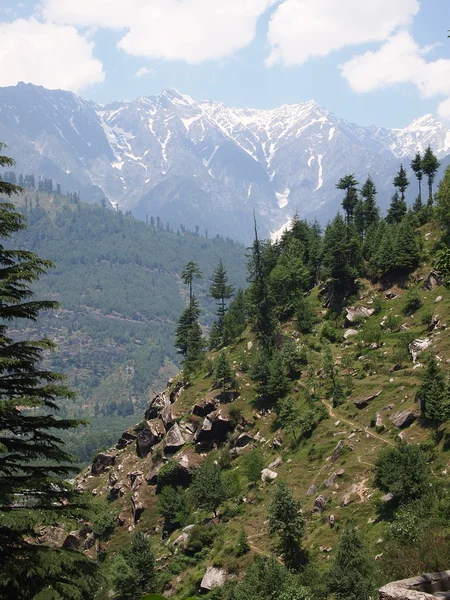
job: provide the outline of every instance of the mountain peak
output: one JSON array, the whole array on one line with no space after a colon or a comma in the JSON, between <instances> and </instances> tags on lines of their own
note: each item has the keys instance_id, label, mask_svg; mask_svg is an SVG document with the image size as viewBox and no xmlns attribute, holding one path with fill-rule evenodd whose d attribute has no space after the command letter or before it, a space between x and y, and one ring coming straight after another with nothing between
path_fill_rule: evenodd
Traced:
<instances>
[{"instance_id":1,"label":"mountain peak","mask_svg":"<svg viewBox=\"0 0 450 600\"><path fill-rule=\"evenodd\" d=\"M412 130L434 128L440 128L444 127L441 121L440 121L432 114L427 114L423 116L416 119L410 123L411 124L404 129L408 130Z\"/></svg>"}]
</instances>

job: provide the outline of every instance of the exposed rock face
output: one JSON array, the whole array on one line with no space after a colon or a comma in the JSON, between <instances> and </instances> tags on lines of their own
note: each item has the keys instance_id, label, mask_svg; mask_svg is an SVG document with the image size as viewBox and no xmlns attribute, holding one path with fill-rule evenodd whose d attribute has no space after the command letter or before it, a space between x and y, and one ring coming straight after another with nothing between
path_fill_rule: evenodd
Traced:
<instances>
[{"instance_id":1,"label":"exposed rock face","mask_svg":"<svg viewBox=\"0 0 450 600\"><path fill-rule=\"evenodd\" d=\"M375 311L374 309L361 306L357 307L348 307L346 317L346 323L351 324L356 323L362 319L365 319L373 315Z\"/></svg>"},{"instance_id":2,"label":"exposed rock face","mask_svg":"<svg viewBox=\"0 0 450 600\"><path fill-rule=\"evenodd\" d=\"M213 412L217 409L218 405L217 401L214 399L205 399L195 404L192 410L192 414L196 416L204 418Z\"/></svg>"},{"instance_id":3,"label":"exposed rock face","mask_svg":"<svg viewBox=\"0 0 450 600\"><path fill-rule=\"evenodd\" d=\"M232 431L232 427L229 418L223 415L221 409L212 413L204 419L202 426L196 431L194 438L197 443L217 441L226 441L228 433Z\"/></svg>"},{"instance_id":4,"label":"exposed rock face","mask_svg":"<svg viewBox=\"0 0 450 600\"><path fill-rule=\"evenodd\" d=\"M371 401L378 397L382 392L384 390L380 390L375 393L368 396L364 396L360 397L355 400L354 399L354 404L358 409L362 409L367 407Z\"/></svg>"},{"instance_id":5,"label":"exposed rock face","mask_svg":"<svg viewBox=\"0 0 450 600\"><path fill-rule=\"evenodd\" d=\"M238 448L243 448L247 446L253 441L253 437L249 434L245 432L244 431L237 439L235 443L235 447Z\"/></svg>"},{"instance_id":6,"label":"exposed rock face","mask_svg":"<svg viewBox=\"0 0 450 600\"><path fill-rule=\"evenodd\" d=\"M274 469L278 467L282 464L282 457L280 456L281 457L277 457L273 462L269 464L268 468L270 469Z\"/></svg>"},{"instance_id":7,"label":"exposed rock face","mask_svg":"<svg viewBox=\"0 0 450 600\"><path fill-rule=\"evenodd\" d=\"M333 473L323 482L324 487L329 488L333 486L337 477L337 473Z\"/></svg>"},{"instance_id":8,"label":"exposed rock face","mask_svg":"<svg viewBox=\"0 0 450 600\"><path fill-rule=\"evenodd\" d=\"M261 475L261 479L263 483L270 482L274 480L278 477L278 473L275 472L270 469L267 468L262 470Z\"/></svg>"},{"instance_id":9,"label":"exposed rock face","mask_svg":"<svg viewBox=\"0 0 450 600\"><path fill-rule=\"evenodd\" d=\"M409 346L409 350L412 357L414 363L416 363L418 355L424 351L432 345L432 341L428 338L420 338L413 341Z\"/></svg>"},{"instance_id":10,"label":"exposed rock face","mask_svg":"<svg viewBox=\"0 0 450 600\"><path fill-rule=\"evenodd\" d=\"M314 484L312 484L308 490L306 494L307 497L313 496L317 491L317 486Z\"/></svg>"},{"instance_id":11,"label":"exposed rock face","mask_svg":"<svg viewBox=\"0 0 450 600\"><path fill-rule=\"evenodd\" d=\"M175 452L179 450L183 446L185 442L184 438L180 430L178 423L175 423L172 428L168 432L164 444L165 450L171 452Z\"/></svg>"},{"instance_id":12,"label":"exposed rock face","mask_svg":"<svg viewBox=\"0 0 450 600\"><path fill-rule=\"evenodd\" d=\"M93 476L97 476L105 472L109 468L115 464L116 460L116 454L108 453L100 453L94 458L91 469L91 473Z\"/></svg>"},{"instance_id":13,"label":"exposed rock face","mask_svg":"<svg viewBox=\"0 0 450 600\"><path fill-rule=\"evenodd\" d=\"M314 510L316 511L323 512L325 508L326 504L326 498L323 496L321 495L317 497L314 503Z\"/></svg>"},{"instance_id":14,"label":"exposed rock face","mask_svg":"<svg viewBox=\"0 0 450 600\"><path fill-rule=\"evenodd\" d=\"M348 340L347 339L353 336L358 335L359 332L357 330L353 329L348 329L344 334L344 339Z\"/></svg>"},{"instance_id":15,"label":"exposed rock face","mask_svg":"<svg viewBox=\"0 0 450 600\"><path fill-rule=\"evenodd\" d=\"M137 435L134 433L129 431L125 431L120 438L116 445L117 450L118 449L123 449L128 446L135 440L137 439Z\"/></svg>"},{"instance_id":16,"label":"exposed rock face","mask_svg":"<svg viewBox=\"0 0 450 600\"><path fill-rule=\"evenodd\" d=\"M163 438L165 433L165 429L162 422L158 419L152 419L154 420L147 421L143 428L139 433L137 439L137 447L138 455L143 458L151 451L152 447L159 443Z\"/></svg>"},{"instance_id":17,"label":"exposed rock face","mask_svg":"<svg viewBox=\"0 0 450 600\"><path fill-rule=\"evenodd\" d=\"M170 403L173 404L177 399L181 393L182 389L183 391L184 384L182 380L181 380L179 381L178 381L171 393L169 399L170 399Z\"/></svg>"},{"instance_id":18,"label":"exposed rock face","mask_svg":"<svg viewBox=\"0 0 450 600\"><path fill-rule=\"evenodd\" d=\"M412 424L416 420L418 416L418 412L411 410L406 410L395 413L391 418L391 422L398 428L403 428L408 426Z\"/></svg>"},{"instance_id":19,"label":"exposed rock face","mask_svg":"<svg viewBox=\"0 0 450 600\"><path fill-rule=\"evenodd\" d=\"M80 533L77 531L71 531L67 536L64 541L62 545L62 547L66 549L77 550L80 548L82 542Z\"/></svg>"},{"instance_id":20,"label":"exposed rock face","mask_svg":"<svg viewBox=\"0 0 450 600\"><path fill-rule=\"evenodd\" d=\"M144 418L148 420L156 419L159 415L162 410L170 403L164 393L156 395L151 401L149 406L145 413Z\"/></svg>"},{"instance_id":21,"label":"exposed rock face","mask_svg":"<svg viewBox=\"0 0 450 600\"><path fill-rule=\"evenodd\" d=\"M441 281L439 276L437 272L432 270L426 279L423 285L423 288L431 291L433 289L441 285Z\"/></svg>"},{"instance_id":22,"label":"exposed rock face","mask_svg":"<svg viewBox=\"0 0 450 600\"><path fill-rule=\"evenodd\" d=\"M166 430L169 430L172 426L174 422L171 406L169 402L161 411L160 413L160 417L163 423Z\"/></svg>"},{"instance_id":23,"label":"exposed rock face","mask_svg":"<svg viewBox=\"0 0 450 600\"><path fill-rule=\"evenodd\" d=\"M226 579L226 572L222 569L217 568L213 567L208 567L206 572L201 582L200 587L203 592L207 592L213 589L218 587L222 587L225 583Z\"/></svg>"},{"instance_id":24,"label":"exposed rock face","mask_svg":"<svg viewBox=\"0 0 450 600\"><path fill-rule=\"evenodd\" d=\"M142 514L145 509L144 503L141 500L139 495L136 491L132 496L131 501L132 510L134 523L136 524L139 520Z\"/></svg>"},{"instance_id":25,"label":"exposed rock face","mask_svg":"<svg viewBox=\"0 0 450 600\"><path fill-rule=\"evenodd\" d=\"M334 450L331 457L331 462L335 462L340 456L342 454L343 448L344 445L342 440L340 440Z\"/></svg>"}]
</instances>

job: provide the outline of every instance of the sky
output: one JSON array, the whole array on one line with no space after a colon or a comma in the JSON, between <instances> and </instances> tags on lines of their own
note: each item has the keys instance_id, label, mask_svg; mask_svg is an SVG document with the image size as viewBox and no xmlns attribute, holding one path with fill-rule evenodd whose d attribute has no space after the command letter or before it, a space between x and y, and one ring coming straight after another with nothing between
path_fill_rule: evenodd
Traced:
<instances>
[{"instance_id":1,"label":"sky","mask_svg":"<svg viewBox=\"0 0 450 600\"><path fill-rule=\"evenodd\" d=\"M104 104L114 101L158 94L167 87L173 87L197 100L209 98L233 106L267 108L313 100L339 116L355 123L388 127L405 127L416 118L431 113L450 125L450 39L446 38L450 25L450 0L22 0L0 0L0 86L14 85L20 81L73 91L85 98Z\"/></svg>"}]
</instances>

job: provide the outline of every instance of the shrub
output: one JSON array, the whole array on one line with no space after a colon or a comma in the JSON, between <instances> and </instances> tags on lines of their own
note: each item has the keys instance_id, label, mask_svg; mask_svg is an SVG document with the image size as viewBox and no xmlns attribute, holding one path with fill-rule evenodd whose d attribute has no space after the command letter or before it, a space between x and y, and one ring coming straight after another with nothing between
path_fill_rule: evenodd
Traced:
<instances>
[{"instance_id":1,"label":"shrub","mask_svg":"<svg viewBox=\"0 0 450 600\"><path fill-rule=\"evenodd\" d=\"M95 511L93 519L92 532L96 538L105 541L109 539L117 525L117 516L115 512L110 510L106 507L98 506Z\"/></svg>"},{"instance_id":2,"label":"shrub","mask_svg":"<svg viewBox=\"0 0 450 600\"><path fill-rule=\"evenodd\" d=\"M205 525L195 525L191 530L188 541L185 548L185 554L192 556L200 552L205 548L211 547L217 534L216 526L212 525L209 526Z\"/></svg>"},{"instance_id":3,"label":"shrub","mask_svg":"<svg viewBox=\"0 0 450 600\"><path fill-rule=\"evenodd\" d=\"M381 328L378 323L371 322L367 322L364 326L360 334L361 338L363 339L366 344L379 343L382 337L382 332Z\"/></svg>"},{"instance_id":4,"label":"shrub","mask_svg":"<svg viewBox=\"0 0 450 600\"><path fill-rule=\"evenodd\" d=\"M243 463L245 473L250 483L256 483L260 481L261 476L261 472L264 467L264 460L262 455L259 450L254 450L244 456Z\"/></svg>"},{"instance_id":5,"label":"shrub","mask_svg":"<svg viewBox=\"0 0 450 600\"><path fill-rule=\"evenodd\" d=\"M388 315L385 324L386 329L387 329L391 332L396 332L400 330L402 324L402 320L401 317L392 315Z\"/></svg>"},{"instance_id":6,"label":"shrub","mask_svg":"<svg viewBox=\"0 0 450 600\"><path fill-rule=\"evenodd\" d=\"M382 310L382 303L381 299L378 296L373 299L373 307L375 312L374 313L375 315L379 314Z\"/></svg>"},{"instance_id":7,"label":"shrub","mask_svg":"<svg viewBox=\"0 0 450 600\"><path fill-rule=\"evenodd\" d=\"M334 343L341 342L343 339L343 332L335 328L330 321L325 321L322 326L321 333L320 331L320 336L322 339L326 338L329 342Z\"/></svg>"},{"instance_id":8,"label":"shrub","mask_svg":"<svg viewBox=\"0 0 450 600\"><path fill-rule=\"evenodd\" d=\"M403 307L403 311L405 315L410 315L417 311L421 307L423 302L417 289L415 288L410 288L406 295L405 302Z\"/></svg>"},{"instance_id":9,"label":"shrub","mask_svg":"<svg viewBox=\"0 0 450 600\"><path fill-rule=\"evenodd\" d=\"M428 481L428 467L424 453L418 446L405 444L402 444L395 448L385 449L378 455L375 466L375 478L374 483L379 489L386 493L393 493L398 502L407 502L421 497L426 489Z\"/></svg>"},{"instance_id":10,"label":"shrub","mask_svg":"<svg viewBox=\"0 0 450 600\"><path fill-rule=\"evenodd\" d=\"M421 318L421 324L427 327L427 328L430 327L433 317L433 313L428 311L424 313Z\"/></svg>"}]
</instances>

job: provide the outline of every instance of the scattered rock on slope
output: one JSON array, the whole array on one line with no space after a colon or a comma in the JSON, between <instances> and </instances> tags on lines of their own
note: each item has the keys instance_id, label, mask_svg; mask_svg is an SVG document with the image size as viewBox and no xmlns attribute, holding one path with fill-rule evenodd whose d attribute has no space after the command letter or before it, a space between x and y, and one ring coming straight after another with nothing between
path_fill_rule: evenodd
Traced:
<instances>
[{"instance_id":1,"label":"scattered rock on slope","mask_svg":"<svg viewBox=\"0 0 450 600\"><path fill-rule=\"evenodd\" d=\"M146 422L142 430L138 433L137 442L137 448L138 454L142 459L150 452L152 447L159 443L164 438L165 430L163 423L158 419L153 419Z\"/></svg>"},{"instance_id":2,"label":"scattered rock on slope","mask_svg":"<svg viewBox=\"0 0 450 600\"><path fill-rule=\"evenodd\" d=\"M409 350L412 357L414 363L416 363L418 355L424 351L431 346L432 342L429 338L420 338L413 341L409 346Z\"/></svg>"},{"instance_id":3,"label":"scattered rock on slope","mask_svg":"<svg viewBox=\"0 0 450 600\"><path fill-rule=\"evenodd\" d=\"M215 588L223 586L226 580L226 572L222 569L209 566L201 582L200 587L203 592L208 592Z\"/></svg>"},{"instance_id":4,"label":"scattered rock on slope","mask_svg":"<svg viewBox=\"0 0 450 600\"><path fill-rule=\"evenodd\" d=\"M374 309L361 306L357 307L348 307L346 317L346 323L351 324L356 323L362 319L365 319L373 315L375 311Z\"/></svg>"},{"instance_id":5,"label":"scattered rock on slope","mask_svg":"<svg viewBox=\"0 0 450 600\"><path fill-rule=\"evenodd\" d=\"M97 476L105 472L109 468L115 464L116 460L116 455L111 453L99 453L94 459L91 468L91 473L93 476Z\"/></svg>"},{"instance_id":6,"label":"scattered rock on slope","mask_svg":"<svg viewBox=\"0 0 450 600\"><path fill-rule=\"evenodd\" d=\"M412 410L406 410L399 412L395 413L391 418L391 422L393 423L395 427L400 428L406 427L412 424L418 417L418 413Z\"/></svg>"}]
</instances>

